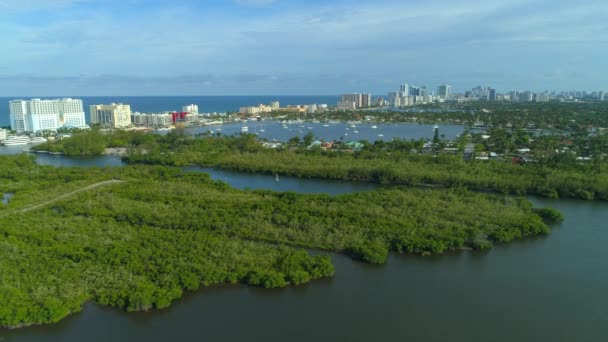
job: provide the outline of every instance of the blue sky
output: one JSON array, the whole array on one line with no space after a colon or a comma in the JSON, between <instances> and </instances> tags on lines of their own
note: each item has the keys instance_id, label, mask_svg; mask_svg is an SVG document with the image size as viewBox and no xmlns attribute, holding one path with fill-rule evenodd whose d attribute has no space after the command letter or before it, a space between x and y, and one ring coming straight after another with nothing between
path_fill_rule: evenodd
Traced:
<instances>
[{"instance_id":1,"label":"blue sky","mask_svg":"<svg viewBox=\"0 0 608 342\"><path fill-rule=\"evenodd\" d=\"M370 1L318 0L171 0L0 0L0 96L56 95L187 95L334 94L361 90L379 95L395 89L402 81L433 88L446 81L459 92L480 84L493 86L503 91L514 89L533 90L608 89L608 0L380 0Z\"/></svg>"}]
</instances>

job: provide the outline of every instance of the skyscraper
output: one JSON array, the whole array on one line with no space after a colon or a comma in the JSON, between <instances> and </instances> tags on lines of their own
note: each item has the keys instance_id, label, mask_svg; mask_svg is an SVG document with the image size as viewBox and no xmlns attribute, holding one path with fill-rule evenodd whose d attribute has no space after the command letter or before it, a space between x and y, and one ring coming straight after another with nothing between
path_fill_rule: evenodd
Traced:
<instances>
[{"instance_id":1,"label":"skyscraper","mask_svg":"<svg viewBox=\"0 0 608 342\"><path fill-rule=\"evenodd\" d=\"M412 96L419 96L420 94L420 87L414 86L415 85L410 85L409 88L409 95Z\"/></svg>"},{"instance_id":2,"label":"skyscraper","mask_svg":"<svg viewBox=\"0 0 608 342\"><path fill-rule=\"evenodd\" d=\"M488 100L491 101L496 101L496 90L493 88L489 88L488 91L489 92L488 96Z\"/></svg>"},{"instance_id":3,"label":"skyscraper","mask_svg":"<svg viewBox=\"0 0 608 342\"><path fill-rule=\"evenodd\" d=\"M533 93L529 91L527 91L519 93L519 102L529 102L533 101L534 95L533 97Z\"/></svg>"},{"instance_id":4,"label":"skyscraper","mask_svg":"<svg viewBox=\"0 0 608 342\"><path fill-rule=\"evenodd\" d=\"M441 84L443 85L438 86L437 91L437 96L443 99L450 99L451 95L451 86L450 86L446 84Z\"/></svg>"},{"instance_id":5,"label":"skyscraper","mask_svg":"<svg viewBox=\"0 0 608 342\"><path fill-rule=\"evenodd\" d=\"M341 95L340 102L341 103L354 103L356 108L367 107L371 106L371 94L367 93L354 93L352 94L345 94Z\"/></svg>"},{"instance_id":6,"label":"skyscraper","mask_svg":"<svg viewBox=\"0 0 608 342\"><path fill-rule=\"evenodd\" d=\"M33 99L29 101L21 100L14 100L9 102L11 129L18 133L37 132L48 130L55 130L63 126L68 127L82 127L86 126L82 100L67 98L62 99L49 100Z\"/></svg>"}]
</instances>

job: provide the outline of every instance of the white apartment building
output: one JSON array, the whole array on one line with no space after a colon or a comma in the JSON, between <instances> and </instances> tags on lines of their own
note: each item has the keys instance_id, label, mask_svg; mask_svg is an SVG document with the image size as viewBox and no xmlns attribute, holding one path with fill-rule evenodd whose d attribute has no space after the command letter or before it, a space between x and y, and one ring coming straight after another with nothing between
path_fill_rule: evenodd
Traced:
<instances>
[{"instance_id":1,"label":"white apartment building","mask_svg":"<svg viewBox=\"0 0 608 342\"><path fill-rule=\"evenodd\" d=\"M450 86L446 84L441 84L443 85L438 86L437 91L437 95L439 98L446 99L446 100L451 98L451 86Z\"/></svg>"},{"instance_id":2,"label":"white apartment building","mask_svg":"<svg viewBox=\"0 0 608 342\"><path fill-rule=\"evenodd\" d=\"M140 113L136 112L131 114L131 118L132 124L137 126L144 127L162 127L169 126L173 124L173 117L172 113L164 113L156 114Z\"/></svg>"},{"instance_id":3,"label":"white apartment building","mask_svg":"<svg viewBox=\"0 0 608 342\"><path fill-rule=\"evenodd\" d=\"M86 127L85 117L82 100L76 99L65 98L50 100L33 99L29 101L21 100L15 100L9 102L11 129L19 133L34 133L47 130L56 130L62 127L73 127L77 128Z\"/></svg>"},{"instance_id":4,"label":"white apartment building","mask_svg":"<svg viewBox=\"0 0 608 342\"><path fill-rule=\"evenodd\" d=\"M199 113L199 109L198 105L194 104L189 104L191 105L183 106L182 108L182 112L184 112L192 114L197 114Z\"/></svg>"},{"instance_id":5,"label":"white apartment building","mask_svg":"<svg viewBox=\"0 0 608 342\"><path fill-rule=\"evenodd\" d=\"M8 134L6 129L0 128L0 141L3 140L7 139Z\"/></svg>"},{"instance_id":6,"label":"white apartment building","mask_svg":"<svg viewBox=\"0 0 608 342\"><path fill-rule=\"evenodd\" d=\"M249 106L251 107L240 107L239 112L239 113L243 114L254 115L264 113L269 113L273 110L271 106L268 106L261 104L259 106L255 107Z\"/></svg>"},{"instance_id":7,"label":"white apartment building","mask_svg":"<svg viewBox=\"0 0 608 342\"><path fill-rule=\"evenodd\" d=\"M94 105L90 106L91 120L92 123L99 124L105 127L124 128L131 125L131 110L130 105L112 103L109 105Z\"/></svg>"}]
</instances>

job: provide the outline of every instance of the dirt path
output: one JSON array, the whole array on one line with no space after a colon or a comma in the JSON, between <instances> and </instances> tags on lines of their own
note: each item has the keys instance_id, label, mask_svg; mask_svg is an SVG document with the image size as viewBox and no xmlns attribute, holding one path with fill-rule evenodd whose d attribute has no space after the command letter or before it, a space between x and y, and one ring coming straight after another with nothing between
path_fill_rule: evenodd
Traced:
<instances>
[{"instance_id":1,"label":"dirt path","mask_svg":"<svg viewBox=\"0 0 608 342\"><path fill-rule=\"evenodd\" d=\"M38 209L55 202L60 201L76 194L82 192L106 185L115 184L125 182L120 180L109 180L90 185L73 191L62 195L50 200L28 207L14 211L15 212L5 214L4 216L17 213L24 213Z\"/></svg>"}]
</instances>

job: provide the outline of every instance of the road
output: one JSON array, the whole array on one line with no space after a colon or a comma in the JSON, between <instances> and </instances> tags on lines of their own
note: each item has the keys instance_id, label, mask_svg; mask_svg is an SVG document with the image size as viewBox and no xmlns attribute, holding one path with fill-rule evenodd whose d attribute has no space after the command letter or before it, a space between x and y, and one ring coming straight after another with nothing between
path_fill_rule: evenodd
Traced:
<instances>
[{"instance_id":1,"label":"road","mask_svg":"<svg viewBox=\"0 0 608 342\"><path fill-rule=\"evenodd\" d=\"M120 180L109 180L90 185L73 191L62 195L55 198L26 208L20 209L10 213L5 214L4 216L17 213L24 213L35 210L39 209L45 206L62 200L79 193L96 188L107 185L120 183L125 182Z\"/></svg>"}]
</instances>

